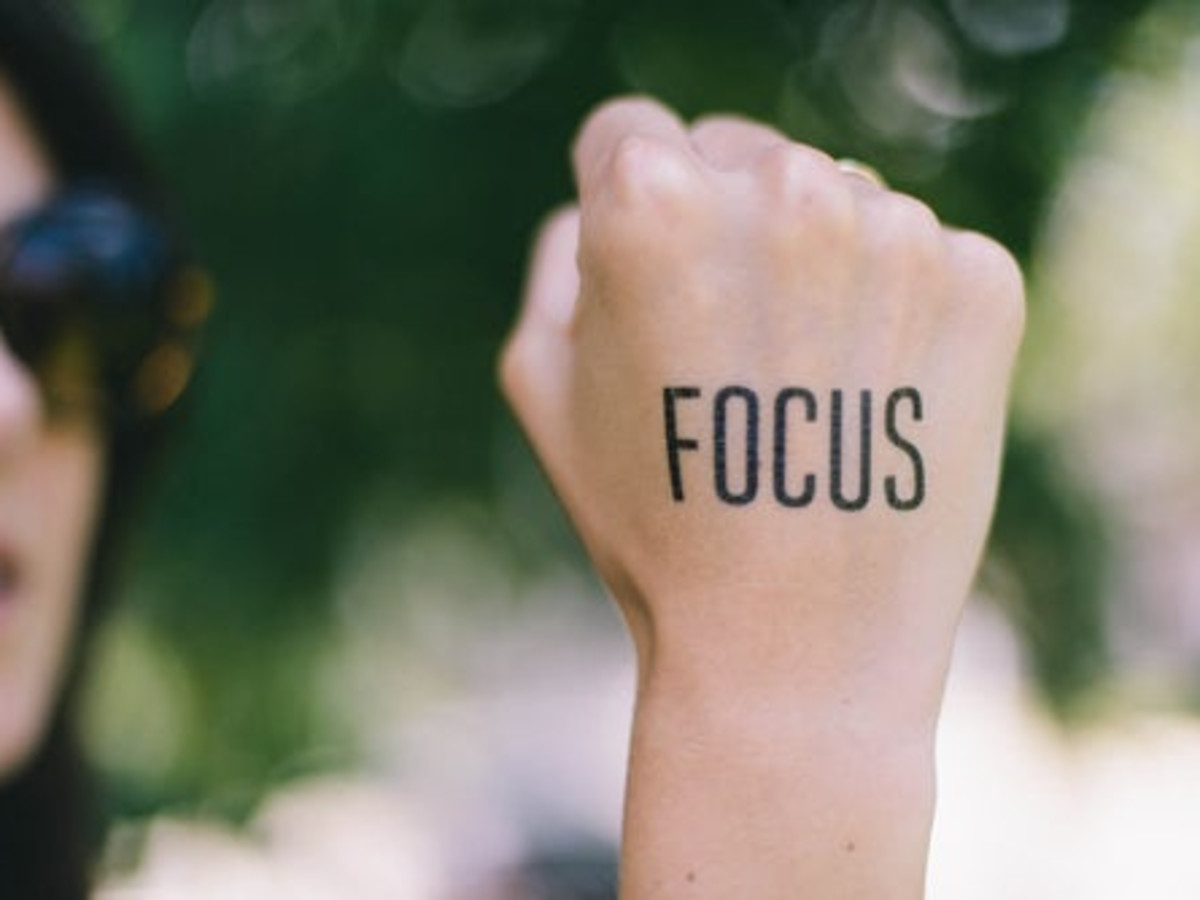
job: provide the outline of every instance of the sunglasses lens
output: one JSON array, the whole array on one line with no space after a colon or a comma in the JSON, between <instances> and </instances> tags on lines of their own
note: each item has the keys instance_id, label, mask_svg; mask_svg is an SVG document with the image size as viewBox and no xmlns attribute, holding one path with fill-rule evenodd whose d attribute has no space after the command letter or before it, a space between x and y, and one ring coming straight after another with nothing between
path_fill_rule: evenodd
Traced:
<instances>
[{"instance_id":1,"label":"sunglasses lens","mask_svg":"<svg viewBox=\"0 0 1200 900\"><path fill-rule=\"evenodd\" d=\"M177 265L164 233L115 196L95 191L77 191L19 222L8 231L0 261L0 327L13 353L42 378L64 346L87 342L94 363L96 388L114 396L121 396L163 331L162 293Z\"/></svg>"},{"instance_id":2,"label":"sunglasses lens","mask_svg":"<svg viewBox=\"0 0 1200 900\"><path fill-rule=\"evenodd\" d=\"M32 371L40 371L64 336L71 329L70 322L71 317L70 306L62 297L48 291L29 291L29 285L6 284L0 297L0 307L3 311L0 321L5 339L11 351Z\"/></svg>"}]
</instances>

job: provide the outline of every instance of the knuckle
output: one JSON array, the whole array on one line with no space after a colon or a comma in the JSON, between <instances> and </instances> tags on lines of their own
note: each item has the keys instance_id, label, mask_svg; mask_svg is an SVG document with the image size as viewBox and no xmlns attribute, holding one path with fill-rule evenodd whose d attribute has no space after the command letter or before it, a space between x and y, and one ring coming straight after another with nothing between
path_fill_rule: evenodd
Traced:
<instances>
[{"instance_id":1,"label":"knuckle","mask_svg":"<svg viewBox=\"0 0 1200 900\"><path fill-rule=\"evenodd\" d=\"M620 139L612 151L602 178L602 190L589 201L585 201L580 236L580 267L589 271L605 263L635 260L641 264L695 245L712 230L719 217L714 194L698 168L685 152L652 137L630 134Z\"/></svg>"},{"instance_id":2,"label":"knuckle","mask_svg":"<svg viewBox=\"0 0 1200 900\"><path fill-rule=\"evenodd\" d=\"M724 130L731 125L740 124L740 121L729 115L718 113L709 113L696 118L692 123L689 130L693 138L711 132Z\"/></svg>"},{"instance_id":3,"label":"knuckle","mask_svg":"<svg viewBox=\"0 0 1200 900\"><path fill-rule=\"evenodd\" d=\"M964 283L986 309L989 323L1016 339L1023 333L1025 320L1025 298L1024 279L1020 267L1011 253L996 241L977 232L965 231L954 233L952 240L955 258Z\"/></svg>"},{"instance_id":4,"label":"knuckle","mask_svg":"<svg viewBox=\"0 0 1200 900\"><path fill-rule=\"evenodd\" d=\"M497 378L503 394L513 406L517 406L524 395L529 374L527 342L522 331L518 330L509 336L501 348L497 361Z\"/></svg>"},{"instance_id":5,"label":"knuckle","mask_svg":"<svg viewBox=\"0 0 1200 900\"><path fill-rule=\"evenodd\" d=\"M783 143L766 149L760 154L759 165L766 189L773 194L787 200L804 200L822 189L841 186L831 162L815 151L794 143Z\"/></svg>"},{"instance_id":6,"label":"knuckle","mask_svg":"<svg viewBox=\"0 0 1200 900\"><path fill-rule=\"evenodd\" d=\"M878 218L884 231L883 240L898 250L913 252L930 257L941 247L943 230L935 213L924 203L910 196L892 193L882 201L884 214Z\"/></svg>"},{"instance_id":7,"label":"knuckle","mask_svg":"<svg viewBox=\"0 0 1200 900\"><path fill-rule=\"evenodd\" d=\"M648 116L654 117L664 110L658 103L646 97L636 96L620 96L607 99L599 103L586 117L576 137L575 147L576 151L594 144L612 129L621 127L621 123L631 119L637 119Z\"/></svg>"},{"instance_id":8,"label":"knuckle","mask_svg":"<svg viewBox=\"0 0 1200 900\"><path fill-rule=\"evenodd\" d=\"M798 145L788 143L764 149L759 158L759 168L762 172L768 188L780 192L790 192L801 193L816 176L814 155Z\"/></svg>"},{"instance_id":9,"label":"knuckle","mask_svg":"<svg viewBox=\"0 0 1200 900\"><path fill-rule=\"evenodd\" d=\"M767 146L787 140L782 134L764 124L736 114L729 113L706 114L693 121L689 131L693 140L703 142L711 140L736 144L745 150L748 158L752 158L756 148L760 151Z\"/></svg>"},{"instance_id":10,"label":"knuckle","mask_svg":"<svg viewBox=\"0 0 1200 900\"><path fill-rule=\"evenodd\" d=\"M887 193L872 201L866 219L871 233L868 242L873 263L887 273L897 283L930 287L943 281L946 276L947 258L943 229L937 217L927 205L907 195Z\"/></svg>"},{"instance_id":11,"label":"knuckle","mask_svg":"<svg viewBox=\"0 0 1200 900\"><path fill-rule=\"evenodd\" d=\"M658 101L647 95L635 93L608 98L599 104L589 118L594 122L602 123L607 119L611 118L623 120L633 117L654 117L666 112L666 108Z\"/></svg>"},{"instance_id":12,"label":"knuckle","mask_svg":"<svg viewBox=\"0 0 1200 900\"><path fill-rule=\"evenodd\" d=\"M857 223L852 193L831 159L812 149L792 143L783 143L762 151L758 165L762 187L769 204L777 212L777 219L786 223L788 231L800 229L808 233L817 232L844 238L852 234Z\"/></svg>"},{"instance_id":13,"label":"knuckle","mask_svg":"<svg viewBox=\"0 0 1200 900\"><path fill-rule=\"evenodd\" d=\"M696 194L698 178L695 169L681 152L654 138L638 134L628 134L619 139L612 151L608 166L608 179L618 199L628 203L677 204Z\"/></svg>"}]
</instances>

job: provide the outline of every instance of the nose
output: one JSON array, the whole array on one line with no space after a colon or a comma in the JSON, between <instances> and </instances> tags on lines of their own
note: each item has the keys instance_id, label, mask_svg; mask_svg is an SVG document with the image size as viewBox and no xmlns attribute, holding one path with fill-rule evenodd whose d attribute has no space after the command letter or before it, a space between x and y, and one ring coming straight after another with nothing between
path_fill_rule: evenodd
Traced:
<instances>
[{"instance_id":1,"label":"nose","mask_svg":"<svg viewBox=\"0 0 1200 900\"><path fill-rule=\"evenodd\" d=\"M0 336L0 469L30 443L36 432L41 414L41 404L38 387L34 376L13 354Z\"/></svg>"}]
</instances>

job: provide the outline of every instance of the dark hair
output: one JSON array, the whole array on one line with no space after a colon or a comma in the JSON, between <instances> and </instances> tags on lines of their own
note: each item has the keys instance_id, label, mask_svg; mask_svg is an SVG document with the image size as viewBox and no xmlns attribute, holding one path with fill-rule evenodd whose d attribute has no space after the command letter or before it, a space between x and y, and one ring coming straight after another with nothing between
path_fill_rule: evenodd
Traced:
<instances>
[{"instance_id":1,"label":"dark hair","mask_svg":"<svg viewBox=\"0 0 1200 900\"><path fill-rule=\"evenodd\" d=\"M141 481L170 422L161 417L117 424L110 434L103 510L93 544L78 633L68 659L64 685L40 745L21 769L0 787L0 896L25 900L83 900L89 893L90 865L100 830L91 799L89 781L76 741L73 710L89 636L106 604L116 555ZM162 197L130 131L104 86L105 81L70 11L52 0L0 0L0 69L36 133L59 182L95 181L107 184L161 218L164 214Z\"/></svg>"}]
</instances>

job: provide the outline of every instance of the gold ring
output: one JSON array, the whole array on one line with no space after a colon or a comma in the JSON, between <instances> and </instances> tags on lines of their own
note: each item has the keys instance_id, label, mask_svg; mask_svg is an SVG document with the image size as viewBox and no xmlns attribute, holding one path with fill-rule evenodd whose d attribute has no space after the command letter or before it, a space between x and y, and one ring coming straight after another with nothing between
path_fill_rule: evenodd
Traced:
<instances>
[{"instance_id":1,"label":"gold ring","mask_svg":"<svg viewBox=\"0 0 1200 900\"><path fill-rule=\"evenodd\" d=\"M839 169L845 174L861 178L880 188L887 189L887 183L876 169L866 164L851 158L840 158L836 162Z\"/></svg>"}]
</instances>

